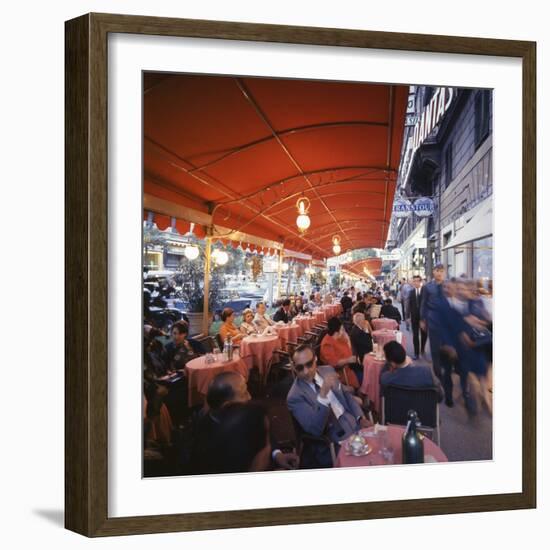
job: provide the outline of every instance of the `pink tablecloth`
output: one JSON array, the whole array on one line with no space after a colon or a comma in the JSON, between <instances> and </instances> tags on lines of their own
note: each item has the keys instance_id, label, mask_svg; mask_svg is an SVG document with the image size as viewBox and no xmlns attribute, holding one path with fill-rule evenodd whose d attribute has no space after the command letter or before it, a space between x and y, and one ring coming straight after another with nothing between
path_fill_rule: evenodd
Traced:
<instances>
[{"instance_id":1,"label":"pink tablecloth","mask_svg":"<svg viewBox=\"0 0 550 550\"><path fill-rule=\"evenodd\" d=\"M315 318L307 316L303 316L305 317L295 317L293 321L300 326L302 332L302 336L306 331L312 330L310 329L313 328L316 323Z\"/></svg>"},{"instance_id":2,"label":"pink tablecloth","mask_svg":"<svg viewBox=\"0 0 550 550\"><path fill-rule=\"evenodd\" d=\"M330 304L323 306L323 307L325 314L327 320L332 317L338 316L340 312L340 306L337 304Z\"/></svg>"},{"instance_id":3,"label":"pink tablecloth","mask_svg":"<svg viewBox=\"0 0 550 550\"><path fill-rule=\"evenodd\" d=\"M210 382L218 373L226 371L234 371L239 373L248 379L248 369L246 364L237 354L232 361L226 362L218 361L208 364L206 362L206 356L201 356L191 360L187 363L185 368L188 376L188 401L190 407L202 403L207 392Z\"/></svg>"},{"instance_id":4,"label":"pink tablecloth","mask_svg":"<svg viewBox=\"0 0 550 550\"><path fill-rule=\"evenodd\" d=\"M260 336L256 337L252 336L245 337L241 342L240 347L240 356L244 358L246 356L252 356L253 366L257 367L262 377L265 374L269 361L272 357L275 349L280 348L281 344L278 336L272 335L274 336Z\"/></svg>"},{"instance_id":5,"label":"pink tablecloth","mask_svg":"<svg viewBox=\"0 0 550 550\"><path fill-rule=\"evenodd\" d=\"M393 319L383 318L372 319L371 323L374 330L386 329L391 330L396 330L399 328L399 324Z\"/></svg>"},{"instance_id":6,"label":"pink tablecloth","mask_svg":"<svg viewBox=\"0 0 550 550\"><path fill-rule=\"evenodd\" d=\"M377 359L374 355L366 354L363 360L363 368L364 368L362 385L360 389L362 393L366 394L373 403L375 410L379 413L381 412L380 407L381 400L380 395L380 386L379 381L380 373L386 361Z\"/></svg>"},{"instance_id":7,"label":"pink tablecloth","mask_svg":"<svg viewBox=\"0 0 550 550\"><path fill-rule=\"evenodd\" d=\"M322 311L315 311L313 314L313 319L314 319L316 323L318 323L326 321L326 317L325 312L321 310Z\"/></svg>"},{"instance_id":8,"label":"pink tablecloth","mask_svg":"<svg viewBox=\"0 0 550 550\"><path fill-rule=\"evenodd\" d=\"M385 329L378 330L374 330L372 334L374 342L376 342L379 346L383 347L388 341L396 340L396 335L394 331ZM401 344L406 350L406 339L405 334L401 331Z\"/></svg>"},{"instance_id":9,"label":"pink tablecloth","mask_svg":"<svg viewBox=\"0 0 550 550\"><path fill-rule=\"evenodd\" d=\"M286 350L286 346L287 342L297 343L297 339L302 333L301 327L297 324L289 324L291 325L277 326L276 324L275 328L279 337L281 345L281 349Z\"/></svg>"},{"instance_id":10,"label":"pink tablecloth","mask_svg":"<svg viewBox=\"0 0 550 550\"><path fill-rule=\"evenodd\" d=\"M348 467L371 466L391 464L402 464L401 438L404 431L403 427L390 425L385 427L387 428L387 448L393 452L393 460L383 456L379 452L382 446L382 439L381 435L374 435L374 428L360 431L366 437L368 445L372 447L372 451L368 455L361 457L357 457L346 454L344 445L341 446L336 461L335 467ZM441 449L432 441L426 436L423 441L425 462L448 462L448 459Z\"/></svg>"}]
</instances>

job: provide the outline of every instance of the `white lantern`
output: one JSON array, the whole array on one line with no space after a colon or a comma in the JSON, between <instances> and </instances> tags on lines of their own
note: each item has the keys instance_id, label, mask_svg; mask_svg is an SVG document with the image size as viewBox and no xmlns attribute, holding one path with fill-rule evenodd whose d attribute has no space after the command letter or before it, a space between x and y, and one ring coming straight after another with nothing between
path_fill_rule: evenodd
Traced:
<instances>
[{"instance_id":1,"label":"white lantern","mask_svg":"<svg viewBox=\"0 0 550 550\"><path fill-rule=\"evenodd\" d=\"M310 226L311 222L310 217L305 214L301 214L297 217L296 222L296 224L298 228L301 232L305 232Z\"/></svg>"},{"instance_id":2,"label":"white lantern","mask_svg":"<svg viewBox=\"0 0 550 550\"><path fill-rule=\"evenodd\" d=\"M297 200L296 206L298 212L298 216L296 220L296 224L300 232L304 232L310 227L311 221L308 215L309 210L310 206L310 201L306 197L302 197Z\"/></svg>"},{"instance_id":3,"label":"white lantern","mask_svg":"<svg viewBox=\"0 0 550 550\"><path fill-rule=\"evenodd\" d=\"M184 248L184 253L185 257L189 260L195 260L199 255L200 251L198 247L194 245L189 245Z\"/></svg>"},{"instance_id":4,"label":"white lantern","mask_svg":"<svg viewBox=\"0 0 550 550\"><path fill-rule=\"evenodd\" d=\"M226 251L221 250L220 252L219 250L215 257L215 261L217 265L221 266L225 265L228 261L229 257Z\"/></svg>"},{"instance_id":5,"label":"white lantern","mask_svg":"<svg viewBox=\"0 0 550 550\"><path fill-rule=\"evenodd\" d=\"M341 242L339 235L335 235L332 239L333 247L333 251L335 255L339 255L341 251L340 241Z\"/></svg>"}]
</instances>

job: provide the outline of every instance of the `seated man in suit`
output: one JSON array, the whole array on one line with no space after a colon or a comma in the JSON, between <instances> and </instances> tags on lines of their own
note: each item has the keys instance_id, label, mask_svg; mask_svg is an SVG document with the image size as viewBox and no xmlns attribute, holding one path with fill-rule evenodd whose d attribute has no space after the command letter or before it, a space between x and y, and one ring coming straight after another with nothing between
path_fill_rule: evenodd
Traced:
<instances>
[{"instance_id":1,"label":"seated man in suit","mask_svg":"<svg viewBox=\"0 0 550 550\"><path fill-rule=\"evenodd\" d=\"M317 360L312 348L306 344L296 347L293 357L293 367L296 377L287 397L287 404L290 411L296 421L305 433L317 437L327 435L336 446L360 428L369 426L368 422L361 407L352 394L344 390L334 369L329 366L323 366L317 367ZM332 467L330 451L326 445L321 443L307 446L301 458L301 468Z\"/></svg>"},{"instance_id":2,"label":"seated man in suit","mask_svg":"<svg viewBox=\"0 0 550 550\"><path fill-rule=\"evenodd\" d=\"M198 421L194 429L193 469L198 472L201 470L200 459L204 454L204 450L215 428L219 423L220 416L224 408L233 403L245 403L251 400L246 381L241 374L231 371L227 371L217 374L209 385L206 398L208 409ZM293 453L284 453L276 447L275 442L271 441L273 466L280 469L295 469L298 465L298 457Z\"/></svg>"},{"instance_id":3,"label":"seated man in suit","mask_svg":"<svg viewBox=\"0 0 550 550\"><path fill-rule=\"evenodd\" d=\"M444 394L443 389L439 381L434 375L430 367L423 365L413 365L411 358L407 356L404 347L395 341L390 341L384 345L384 352L386 359L386 364L380 374L380 385L382 390L385 385L393 385L416 388L435 388L438 395L438 401L441 402Z\"/></svg>"},{"instance_id":4,"label":"seated man in suit","mask_svg":"<svg viewBox=\"0 0 550 550\"><path fill-rule=\"evenodd\" d=\"M399 311L396 307L392 305L392 301L390 297L384 300L384 304L381 309L380 313L380 317L386 317L384 318L394 319L398 324L401 323L401 315Z\"/></svg>"},{"instance_id":5,"label":"seated man in suit","mask_svg":"<svg viewBox=\"0 0 550 550\"><path fill-rule=\"evenodd\" d=\"M267 315L266 310L266 305L262 302L258 302L256 305L256 313L253 320L254 325L256 326L259 332L261 332L270 326L274 325L274 321Z\"/></svg>"},{"instance_id":6,"label":"seated man in suit","mask_svg":"<svg viewBox=\"0 0 550 550\"><path fill-rule=\"evenodd\" d=\"M276 312L273 317L273 321L276 322L283 321L285 324L290 322L291 318L290 305L291 307L291 300L287 298L282 303L280 307Z\"/></svg>"}]
</instances>

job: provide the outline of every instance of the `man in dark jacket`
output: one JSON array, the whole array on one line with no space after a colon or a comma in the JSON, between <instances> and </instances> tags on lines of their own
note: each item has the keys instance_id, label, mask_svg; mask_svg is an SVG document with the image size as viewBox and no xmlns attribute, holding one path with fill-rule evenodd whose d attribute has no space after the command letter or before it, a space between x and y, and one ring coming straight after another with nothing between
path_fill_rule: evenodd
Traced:
<instances>
[{"instance_id":1,"label":"man in dark jacket","mask_svg":"<svg viewBox=\"0 0 550 550\"><path fill-rule=\"evenodd\" d=\"M399 311L396 307L392 305L391 297L385 300L380 312L380 316L383 317L393 319L399 324L401 323L401 315Z\"/></svg>"},{"instance_id":2,"label":"man in dark jacket","mask_svg":"<svg viewBox=\"0 0 550 550\"><path fill-rule=\"evenodd\" d=\"M349 291L345 291L343 297L342 297L340 302L343 309L344 316L345 316L349 317L353 303L352 299L349 295Z\"/></svg>"},{"instance_id":3,"label":"man in dark jacket","mask_svg":"<svg viewBox=\"0 0 550 550\"><path fill-rule=\"evenodd\" d=\"M281 306L276 312L273 317L273 321L276 322L282 321L285 323L289 323L291 319L291 314L290 310L291 302L288 298L283 301Z\"/></svg>"},{"instance_id":4,"label":"man in dark jacket","mask_svg":"<svg viewBox=\"0 0 550 550\"><path fill-rule=\"evenodd\" d=\"M194 472L201 472L201 466L200 461L217 424L221 411L228 405L234 403L246 403L250 401L251 397L248 391L246 380L237 372L227 371L218 374L209 385L206 398L208 409L198 420L194 428L192 460L192 468ZM286 453L277 448L276 442L271 440L273 467L280 469L294 469L298 467L298 457L294 452Z\"/></svg>"},{"instance_id":5,"label":"man in dark jacket","mask_svg":"<svg viewBox=\"0 0 550 550\"><path fill-rule=\"evenodd\" d=\"M380 374L380 384L381 388L387 385L394 385L412 388L432 388L436 389L438 397L438 402L442 401L444 393L440 382L434 375L431 369L425 365L413 365L411 358L407 356L405 350L402 345L394 341L389 341L384 347L384 352L387 362Z\"/></svg>"},{"instance_id":6,"label":"man in dark jacket","mask_svg":"<svg viewBox=\"0 0 550 550\"><path fill-rule=\"evenodd\" d=\"M417 360L420 353L424 356L427 337L427 331L420 327L420 313L423 294L422 293L422 278L418 275L413 276L413 289L408 296L408 310L413 338L414 355L413 359Z\"/></svg>"},{"instance_id":7,"label":"man in dark jacket","mask_svg":"<svg viewBox=\"0 0 550 550\"><path fill-rule=\"evenodd\" d=\"M187 321L182 320L175 323L172 327L172 341L165 346L165 362L167 371L173 371L183 369L188 361L194 358L205 354L205 350L201 343L187 337L189 330Z\"/></svg>"}]
</instances>

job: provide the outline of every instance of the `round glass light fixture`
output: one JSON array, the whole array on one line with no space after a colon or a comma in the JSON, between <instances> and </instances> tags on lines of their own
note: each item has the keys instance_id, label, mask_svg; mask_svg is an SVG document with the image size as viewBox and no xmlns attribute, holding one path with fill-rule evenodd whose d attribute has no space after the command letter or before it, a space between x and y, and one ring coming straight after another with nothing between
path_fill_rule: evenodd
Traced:
<instances>
[{"instance_id":1,"label":"round glass light fixture","mask_svg":"<svg viewBox=\"0 0 550 550\"><path fill-rule=\"evenodd\" d=\"M332 239L333 247L333 252L335 255L339 255L341 253L340 238L338 235L334 235Z\"/></svg>"},{"instance_id":2,"label":"round glass light fixture","mask_svg":"<svg viewBox=\"0 0 550 550\"><path fill-rule=\"evenodd\" d=\"M198 247L194 245L189 245L184 248L184 253L185 257L189 260L195 260L199 255L200 251Z\"/></svg>"},{"instance_id":3,"label":"round glass light fixture","mask_svg":"<svg viewBox=\"0 0 550 550\"><path fill-rule=\"evenodd\" d=\"M310 206L310 201L305 197L300 197L297 201L296 205L298 213L296 224L300 232L304 233L309 228L311 224L311 220L308 214Z\"/></svg>"},{"instance_id":4,"label":"round glass light fixture","mask_svg":"<svg viewBox=\"0 0 550 550\"><path fill-rule=\"evenodd\" d=\"M229 257L226 251L221 250L220 252L219 250L215 257L215 261L217 265L221 266L225 265L228 261Z\"/></svg>"},{"instance_id":5,"label":"round glass light fixture","mask_svg":"<svg viewBox=\"0 0 550 550\"><path fill-rule=\"evenodd\" d=\"M281 267L282 271L287 272L289 268L289 264L287 262L283 262L281 265Z\"/></svg>"}]
</instances>

